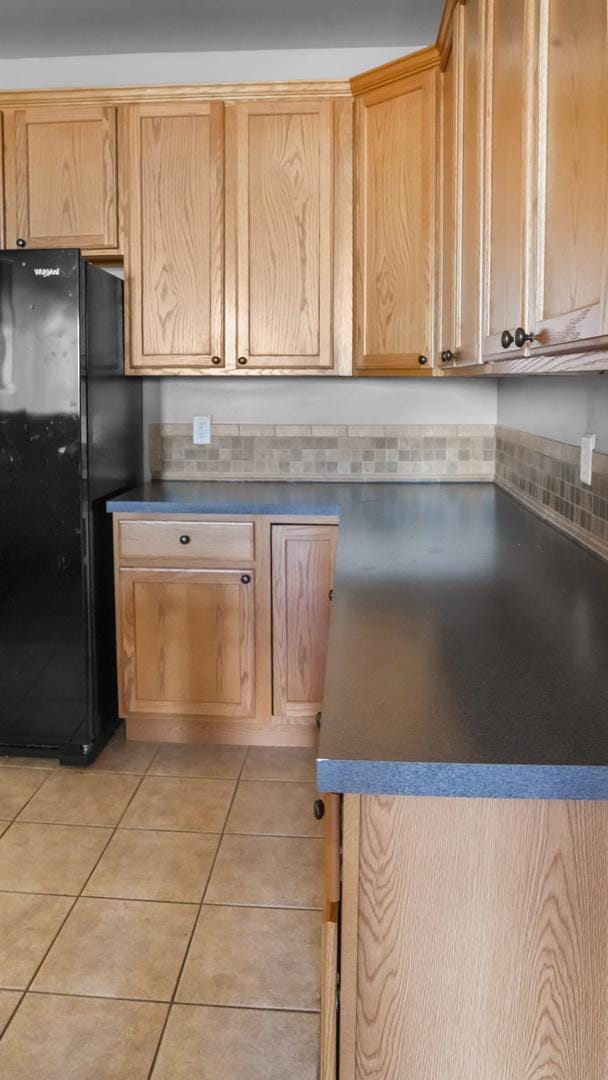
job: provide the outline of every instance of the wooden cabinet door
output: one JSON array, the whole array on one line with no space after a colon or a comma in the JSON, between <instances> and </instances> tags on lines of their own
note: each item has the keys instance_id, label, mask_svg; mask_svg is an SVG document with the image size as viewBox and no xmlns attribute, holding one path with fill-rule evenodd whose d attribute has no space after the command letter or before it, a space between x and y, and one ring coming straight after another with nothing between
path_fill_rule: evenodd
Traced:
<instances>
[{"instance_id":1,"label":"wooden cabinet door","mask_svg":"<svg viewBox=\"0 0 608 1080\"><path fill-rule=\"evenodd\" d=\"M569 346L604 348L608 345L608 12L606 0L546 0L540 7L538 102L538 137L539 147L537 259L532 330L535 336L531 352L568 351Z\"/></svg>"},{"instance_id":2,"label":"wooden cabinet door","mask_svg":"<svg viewBox=\"0 0 608 1080\"><path fill-rule=\"evenodd\" d=\"M254 692L254 574L252 570L184 570L121 568L119 604L119 660L122 706L129 713L249 717L255 715Z\"/></svg>"},{"instance_id":3,"label":"wooden cabinet door","mask_svg":"<svg viewBox=\"0 0 608 1080\"><path fill-rule=\"evenodd\" d=\"M428 70L363 94L356 100L355 131L355 356L358 373L397 374L402 371L423 371L431 367L433 352L435 267L436 149L436 126L437 70Z\"/></svg>"},{"instance_id":4,"label":"wooden cabinet door","mask_svg":"<svg viewBox=\"0 0 608 1080\"><path fill-rule=\"evenodd\" d=\"M516 327L525 327L529 320L528 305L534 234L532 218L532 187L534 176L533 116L534 44L534 14L537 0L488 0L487 71L487 103L488 117L486 171L486 263L483 359L512 359L524 353L513 344L503 349L501 336L507 329L514 338Z\"/></svg>"},{"instance_id":5,"label":"wooden cabinet door","mask_svg":"<svg viewBox=\"0 0 608 1080\"><path fill-rule=\"evenodd\" d=\"M127 143L129 155L126 233L125 274L128 315L127 371L171 374L178 370L220 369L224 364L224 212L223 208L224 144L224 107L222 103L184 103L131 105L127 111Z\"/></svg>"},{"instance_id":6,"label":"wooden cabinet door","mask_svg":"<svg viewBox=\"0 0 608 1080\"><path fill-rule=\"evenodd\" d=\"M324 686L330 612L330 591L332 587L338 526L328 525L277 525L272 527L273 641L273 712L275 716L290 718L312 718L321 708Z\"/></svg>"},{"instance_id":7,"label":"wooden cabinet door","mask_svg":"<svg viewBox=\"0 0 608 1080\"><path fill-rule=\"evenodd\" d=\"M59 105L52 107L36 107L8 110L5 115L6 193L7 224L5 241L9 246L52 247L80 247L84 254L109 254L119 249L118 219L116 107Z\"/></svg>"},{"instance_id":8,"label":"wooden cabinet door","mask_svg":"<svg viewBox=\"0 0 608 1080\"><path fill-rule=\"evenodd\" d=\"M439 323L437 342L439 354L439 367L451 366L456 350L456 318L458 299L459 253L459 230L457 224L459 173L458 134L459 130L458 59L457 50L453 41L444 65L440 82L441 124L440 140L441 150L440 184L441 244Z\"/></svg>"},{"instance_id":9,"label":"wooden cabinet door","mask_svg":"<svg viewBox=\"0 0 608 1080\"><path fill-rule=\"evenodd\" d=\"M242 371L287 369L344 372L351 352L348 294L352 287L348 270L351 261L349 216L352 204L350 185L352 150L352 103L347 100L249 102L235 105L230 113L231 135L230 163L236 174L229 179L235 185L229 203L235 261L236 318L235 337L236 367Z\"/></svg>"}]
</instances>

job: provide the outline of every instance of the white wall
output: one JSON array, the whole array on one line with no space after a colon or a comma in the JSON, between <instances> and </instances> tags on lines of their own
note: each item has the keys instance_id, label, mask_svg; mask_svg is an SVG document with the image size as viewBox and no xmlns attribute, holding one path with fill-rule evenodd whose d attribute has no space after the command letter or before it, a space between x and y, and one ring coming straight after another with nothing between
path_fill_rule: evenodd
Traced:
<instances>
[{"instance_id":1,"label":"white wall","mask_svg":"<svg viewBox=\"0 0 608 1080\"><path fill-rule=\"evenodd\" d=\"M332 79L346 78L404 55L419 47L395 44L391 47L269 50L247 51L100 55L65 57L47 57L28 59L0 59L0 90L80 86L119 86L160 83L165 84Z\"/></svg>"},{"instance_id":2,"label":"white wall","mask_svg":"<svg viewBox=\"0 0 608 1080\"><path fill-rule=\"evenodd\" d=\"M546 377L499 380L498 399L498 423L507 426L556 440L579 445L582 433L595 432L597 437L597 450L608 454L608 376L578 376Z\"/></svg>"},{"instance_id":3,"label":"white wall","mask_svg":"<svg viewBox=\"0 0 608 1080\"><path fill-rule=\"evenodd\" d=\"M148 422L187 422L196 414L210 415L215 423L321 424L372 423L415 424L436 423L495 424L497 415L497 389L495 380L467 380L411 379L251 377L224 379L203 378L146 379L144 392L145 414Z\"/></svg>"}]
</instances>

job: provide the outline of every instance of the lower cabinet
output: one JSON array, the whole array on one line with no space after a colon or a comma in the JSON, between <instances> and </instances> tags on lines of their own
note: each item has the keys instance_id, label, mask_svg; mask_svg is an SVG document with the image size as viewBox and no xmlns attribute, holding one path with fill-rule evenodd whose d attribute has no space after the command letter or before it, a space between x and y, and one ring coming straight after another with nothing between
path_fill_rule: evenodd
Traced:
<instances>
[{"instance_id":1,"label":"lower cabinet","mask_svg":"<svg viewBox=\"0 0 608 1080\"><path fill-rule=\"evenodd\" d=\"M129 737L162 741L203 741L312 746L316 743L315 717L322 704L337 531L335 523L275 522L265 515L252 520L200 516L116 514L114 524L117 631L120 713L126 720Z\"/></svg>"},{"instance_id":2,"label":"lower cabinet","mask_svg":"<svg viewBox=\"0 0 608 1080\"><path fill-rule=\"evenodd\" d=\"M255 710L254 675L255 644L253 572L230 569L123 569L119 576L121 595L121 668L124 699L128 711L250 717Z\"/></svg>"},{"instance_id":3,"label":"lower cabinet","mask_svg":"<svg viewBox=\"0 0 608 1080\"><path fill-rule=\"evenodd\" d=\"M288 524L272 526L273 665L273 713L288 719L312 717L321 709L323 695L337 534L337 527L333 525Z\"/></svg>"}]
</instances>

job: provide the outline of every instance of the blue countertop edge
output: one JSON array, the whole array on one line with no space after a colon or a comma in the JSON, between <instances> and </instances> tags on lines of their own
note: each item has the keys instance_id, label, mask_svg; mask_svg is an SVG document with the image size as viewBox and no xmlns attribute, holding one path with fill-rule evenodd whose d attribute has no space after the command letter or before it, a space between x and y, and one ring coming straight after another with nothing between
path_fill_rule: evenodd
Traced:
<instances>
[{"instance_id":1,"label":"blue countertop edge","mask_svg":"<svg viewBox=\"0 0 608 1080\"><path fill-rule=\"evenodd\" d=\"M601 800L608 800L608 766L504 764L462 764L435 762L359 761L318 758L317 763L317 790L347 794L485 798Z\"/></svg>"},{"instance_id":2,"label":"blue countertop edge","mask_svg":"<svg viewBox=\"0 0 608 1080\"><path fill-rule=\"evenodd\" d=\"M310 515L339 517L340 513L340 504L335 502L317 503L313 501L303 502L266 502L258 500L247 503L240 501L229 501L221 498L210 501L198 501L194 499L184 502L178 501L146 501L132 500L117 497L107 501L106 510L111 513L198 514L227 514L257 516L273 516L277 515L296 516Z\"/></svg>"}]
</instances>

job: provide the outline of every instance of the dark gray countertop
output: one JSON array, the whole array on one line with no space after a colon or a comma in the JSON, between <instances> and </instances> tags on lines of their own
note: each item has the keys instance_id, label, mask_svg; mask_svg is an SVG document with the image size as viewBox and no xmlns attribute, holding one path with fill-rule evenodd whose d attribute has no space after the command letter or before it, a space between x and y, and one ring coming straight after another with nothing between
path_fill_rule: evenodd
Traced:
<instances>
[{"instance_id":1,"label":"dark gray countertop","mask_svg":"<svg viewBox=\"0 0 608 1080\"><path fill-rule=\"evenodd\" d=\"M319 789L346 792L497 797L608 799L608 566L535 517L491 484L352 484L155 482L110 502L107 508L124 511L301 514L340 513L340 530L318 769Z\"/></svg>"}]
</instances>

